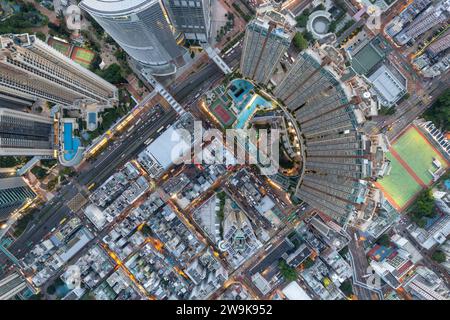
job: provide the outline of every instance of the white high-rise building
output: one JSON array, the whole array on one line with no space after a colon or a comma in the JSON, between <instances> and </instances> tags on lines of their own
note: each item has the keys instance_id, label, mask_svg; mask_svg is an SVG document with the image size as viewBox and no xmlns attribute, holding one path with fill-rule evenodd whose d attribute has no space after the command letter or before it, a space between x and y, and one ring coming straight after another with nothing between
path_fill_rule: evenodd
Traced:
<instances>
[{"instance_id":1,"label":"white high-rise building","mask_svg":"<svg viewBox=\"0 0 450 320\"><path fill-rule=\"evenodd\" d=\"M84 0L80 3L80 7L89 13L104 29L127 53L132 58L139 63L139 65L150 70L153 75L160 76L167 76L175 73L177 69L177 65L182 65L184 62L182 56L184 52L182 48L178 45L174 35L176 31L174 26L170 22L166 9L160 0Z\"/></svg>"},{"instance_id":2,"label":"white high-rise building","mask_svg":"<svg viewBox=\"0 0 450 320\"><path fill-rule=\"evenodd\" d=\"M109 105L117 100L117 88L92 72L73 61L40 40L36 36L27 34L15 35L11 34L0 36L0 93L10 96L32 101L40 99L64 105L71 105L78 100L87 100L104 105Z\"/></svg>"},{"instance_id":3,"label":"white high-rise building","mask_svg":"<svg viewBox=\"0 0 450 320\"><path fill-rule=\"evenodd\" d=\"M257 82L263 84L267 84L274 71L282 57L289 47L294 34L293 34L290 23L285 16L278 12L270 10L260 14L247 25L245 35L240 65L241 72L244 77L252 79Z\"/></svg>"}]
</instances>

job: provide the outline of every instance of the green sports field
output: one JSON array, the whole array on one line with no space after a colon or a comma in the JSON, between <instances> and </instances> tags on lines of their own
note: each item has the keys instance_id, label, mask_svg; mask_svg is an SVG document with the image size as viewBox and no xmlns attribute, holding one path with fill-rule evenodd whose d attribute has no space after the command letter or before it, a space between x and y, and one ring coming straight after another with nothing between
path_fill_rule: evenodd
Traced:
<instances>
[{"instance_id":1,"label":"green sports field","mask_svg":"<svg viewBox=\"0 0 450 320\"><path fill-rule=\"evenodd\" d=\"M434 168L432 162L434 157L439 160L442 166L448 167L446 161L437 153L426 139L419 133L415 127L411 126L394 144L393 147L401 157L421 180L427 185L432 182L432 175L427 171Z\"/></svg>"},{"instance_id":2,"label":"green sports field","mask_svg":"<svg viewBox=\"0 0 450 320\"><path fill-rule=\"evenodd\" d=\"M406 170L395 157L390 154L392 153L387 153L387 157L391 162L391 171L389 175L384 177L380 180L378 182L386 196L393 206L399 210L403 208L408 202L411 199L421 190L421 186L412 178ZM395 203L391 203L393 199Z\"/></svg>"},{"instance_id":3,"label":"green sports field","mask_svg":"<svg viewBox=\"0 0 450 320\"><path fill-rule=\"evenodd\" d=\"M91 63L95 56L94 52L91 51L83 48L77 47L75 47L72 53L71 59L87 68L89 67Z\"/></svg>"},{"instance_id":4,"label":"green sports field","mask_svg":"<svg viewBox=\"0 0 450 320\"><path fill-rule=\"evenodd\" d=\"M94 54L92 51L84 50L86 49L77 48L75 58L77 59L81 59L86 61L90 61L94 58Z\"/></svg>"},{"instance_id":5,"label":"green sports field","mask_svg":"<svg viewBox=\"0 0 450 320\"><path fill-rule=\"evenodd\" d=\"M55 49L61 53L67 56L69 56L70 52L70 45L66 43L64 43L53 39L49 41L49 44Z\"/></svg>"}]
</instances>

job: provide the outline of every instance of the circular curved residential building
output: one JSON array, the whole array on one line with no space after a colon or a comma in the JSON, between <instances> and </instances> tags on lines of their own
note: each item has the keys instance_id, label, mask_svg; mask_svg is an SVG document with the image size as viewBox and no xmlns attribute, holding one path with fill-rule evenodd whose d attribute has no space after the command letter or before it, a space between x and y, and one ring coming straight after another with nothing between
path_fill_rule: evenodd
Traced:
<instances>
[{"instance_id":1,"label":"circular curved residential building","mask_svg":"<svg viewBox=\"0 0 450 320\"><path fill-rule=\"evenodd\" d=\"M152 74L156 76L164 76L174 74L177 69L177 64L183 64L182 58L183 52L182 48L178 46L174 36L174 28L170 25L166 11L164 7L159 0L84 0L80 3L80 7L89 13L120 46L136 61L143 67L150 69Z\"/></svg>"},{"instance_id":2,"label":"circular curved residential building","mask_svg":"<svg viewBox=\"0 0 450 320\"><path fill-rule=\"evenodd\" d=\"M299 54L295 63L287 75L276 88L274 92L275 96L284 102L287 110L295 119L300 129L305 145L305 155L303 171L296 192L296 196L333 218L340 224L345 224L352 214L361 208L369 191L367 180L377 175L379 163L373 152L380 152L381 163L383 156L377 145L374 137L370 137L363 133L361 128L365 121L365 117L358 106L363 102L361 98L353 93L352 89L346 82L341 80L341 76L332 65L336 65L328 55L320 56L316 51L306 50Z\"/></svg>"}]
</instances>

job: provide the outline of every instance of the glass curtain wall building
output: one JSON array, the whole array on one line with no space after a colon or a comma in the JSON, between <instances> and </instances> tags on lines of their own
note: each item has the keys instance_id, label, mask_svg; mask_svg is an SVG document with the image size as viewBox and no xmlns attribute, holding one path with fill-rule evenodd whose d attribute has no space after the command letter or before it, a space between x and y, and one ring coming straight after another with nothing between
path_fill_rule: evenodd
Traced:
<instances>
[{"instance_id":1,"label":"glass curtain wall building","mask_svg":"<svg viewBox=\"0 0 450 320\"><path fill-rule=\"evenodd\" d=\"M132 58L141 66L150 70L153 75L158 76L166 76L176 73L178 66L183 64L183 57L184 51L177 43L175 36L176 31L174 27L170 22L167 11L163 4L158 0L83 0L80 4L81 8L89 13L104 29L127 53Z\"/></svg>"}]
</instances>

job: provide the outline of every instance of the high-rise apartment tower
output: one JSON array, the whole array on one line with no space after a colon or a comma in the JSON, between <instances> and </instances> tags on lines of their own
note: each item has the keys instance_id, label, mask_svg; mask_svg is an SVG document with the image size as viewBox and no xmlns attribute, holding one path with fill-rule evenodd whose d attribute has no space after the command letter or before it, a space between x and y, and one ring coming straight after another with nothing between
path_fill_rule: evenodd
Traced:
<instances>
[{"instance_id":1,"label":"high-rise apartment tower","mask_svg":"<svg viewBox=\"0 0 450 320\"><path fill-rule=\"evenodd\" d=\"M260 14L247 25L245 35L240 65L241 72L244 77L252 79L258 83L267 84L274 71L282 57L289 47L293 36L293 32L285 16L278 12L270 10Z\"/></svg>"},{"instance_id":2,"label":"high-rise apartment tower","mask_svg":"<svg viewBox=\"0 0 450 320\"><path fill-rule=\"evenodd\" d=\"M27 100L35 101L41 99L54 103L65 105L72 105L76 100L84 99L104 105L108 105L117 100L117 88L92 72L73 61L40 40L36 36L27 34L15 35L0 35L0 93L21 98Z\"/></svg>"},{"instance_id":3,"label":"high-rise apartment tower","mask_svg":"<svg viewBox=\"0 0 450 320\"><path fill-rule=\"evenodd\" d=\"M5 108L0 108L0 156L33 156L37 155L46 156L53 156L53 120L49 118L38 115L23 112Z\"/></svg>"}]
</instances>

